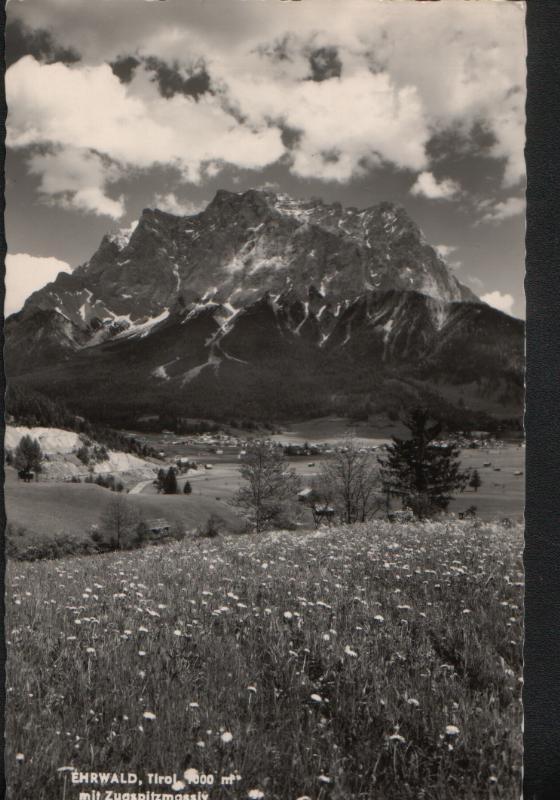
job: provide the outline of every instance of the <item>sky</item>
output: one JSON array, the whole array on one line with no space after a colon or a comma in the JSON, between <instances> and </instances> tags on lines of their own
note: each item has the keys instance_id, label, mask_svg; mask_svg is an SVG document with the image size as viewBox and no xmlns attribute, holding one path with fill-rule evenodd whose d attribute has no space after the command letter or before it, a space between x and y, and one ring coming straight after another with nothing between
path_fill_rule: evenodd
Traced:
<instances>
[{"instance_id":1,"label":"sky","mask_svg":"<svg viewBox=\"0 0 560 800\"><path fill-rule=\"evenodd\" d=\"M262 187L362 208L387 200L403 205L460 280L492 306L524 318L524 201L525 7L522 2L500 0L419 2L398 0L92 0L8 0L6 37L7 147L6 170L7 314L19 309L30 292L90 259L105 233L129 227L147 206L187 215L201 210L220 188L236 191Z\"/></svg>"}]
</instances>

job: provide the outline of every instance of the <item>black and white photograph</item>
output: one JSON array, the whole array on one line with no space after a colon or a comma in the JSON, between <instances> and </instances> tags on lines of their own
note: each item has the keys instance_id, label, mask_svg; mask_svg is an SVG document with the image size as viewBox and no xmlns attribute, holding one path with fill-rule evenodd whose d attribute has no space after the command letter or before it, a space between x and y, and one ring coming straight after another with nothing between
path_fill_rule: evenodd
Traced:
<instances>
[{"instance_id":1,"label":"black and white photograph","mask_svg":"<svg viewBox=\"0 0 560 800\"><path fill-rule=\"evenodd\" d=\"M522 796L524 507L526 2L508 0L9 0L6 7L5 324L5 596L7 797L16 800L508 800Z\"/></svg>"}]
</instances>

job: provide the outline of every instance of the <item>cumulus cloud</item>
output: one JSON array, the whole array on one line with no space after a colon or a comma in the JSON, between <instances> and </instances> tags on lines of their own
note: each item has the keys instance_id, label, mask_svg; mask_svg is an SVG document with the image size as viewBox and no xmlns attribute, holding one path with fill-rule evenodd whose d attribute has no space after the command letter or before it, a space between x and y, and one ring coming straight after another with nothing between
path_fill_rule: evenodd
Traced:
<instances>
[{"instance_id":1,"label":"cumulus cloud","mask_svg":"<svg viewBox=\"0 0 560 800\"><path fill-rule=\"evenodd\" d=\"M524 30L523 3L480 3L474 15L466 3L412 3L405 16L399 4L356 1L356 13L350 14L338 0L309 0L288 11L286 3L235 3L219 0L208 3L137 3L133 15L127 2L112 0L110 16L105 5L82 0L32 0L12 7L29 29L53 29L61 46L75 48L82 58L78 65L42 64L27 56L7 70L9 146L19 148L77 149L85 159L100 158L104 179L55 196L77 207L116 209L108 192L112 168L146 170L158 165L175 167L187 182L199 182L215 174L226 164L257 171L282 159L295 176L343 183L383 165L420 174L414 192L432 199L449 199L459 191L452 180L435 181L427 153L430 140L438 133L451 130L469 143L477 129L490 134L485 153L503 163L503 185L513 186L524 177ZM123 82L108 65L128 64Z\"/></svg>"},{"instance_id":2,"label":"cumulus cloud","mask_svg":"<svg viewBox=\"0 0 560 800\"><path fill-rule=\"evenodd\" d=\"M95 153L69 146L50 153L34 154L29 159L29 173L40 176L39 191L44 197L56 200L62 206L117 219L124 214L124 200L122 196L116 200L107 196L105 192L106 185L120 177L121 171L113 164L107 164Z\"/></svg>"},{"instance_id":3,"label":"cumulus cloud","mask_svg":"<svg viewBox=\"0 0 560 800\"><path fill-rule=\"evenodd\" d=\"M488 209L482 218L482 221L496 224L513 217L524 213L526 206L525 198L519 197L510 197L507 200L493 204L484 204Z\"/></svg>"},{"instance_id":4,"label":"cumulus cloud","mask_svg":"<svg viewBox=\"0 0 560 800\"><path fill-rule=\"evenodd\" d=\"M6 316L20 310L28 296L55 279L60 272L72 272L69 264L53 257L38 257L25 253L7 254L5 259L6 273L5 279L6 289L4 312Z\"/></svg>"},{"instance_id":5,"label":"cumulus cloud","mask_svg":"<svg viewBox=\"0 0 560 800\"><path fill-rule=\"evenodd\" d=\"M481 300L491 306L499 310L508 314L511 314L513 309L514 299L512 295L508 293L502 293L496 290L481 296Z\"/></svg>"},{"instance_id":6,"label":"cumulus cloud","mask_svg":"<svg viewBox=\"0 0 560 800\"><path fill-rule=\"evenodd\" d=\"M410 192L414 195L436 200L449 200L458 196L461 191L460 185L456 181L449 179L443 179L439 182L431 172L423 171L418 177L415 183L411 188Z\"/></svg>"},{"instance_id":7,"label":"cumulus cloud","mask_svg":"<svg viewBox=\"0 0 560 800\"><path fill-rule=\"evenodd\" d=\"M445 259L451 255L451 254L457 250L458 247L444 244L440 244L435 246L436 251L441 258Z\"/></svg>"},{"instance_id":8,"label":"cumulus cloud","mask_svg":"<svg viewBox=\"0 0 560 800\"><path fill-rule=\"evenodd\" d=\"M41 64L29 55L17 62L6 74L6 89L10 110L7 142L13 149L47 145L55 150L54 154L32 156L30 164L33 172L41 176L41 192L55 196L70 194L65 203L117 217L124 210L106 195L106 186L125 168L145 169L164 164L175 166L186 180L197 183L201 180L203 166L231 162L243 168L262 168L276 161L283 153L280 131L266 125L241 125L211 97L204 96L197 101L180 93L168 98L162 97L156 85L143 70L138 70L130 84L123 85L107 64L91 67L68 67L63 64Z\"/></svg>"},{"instance_id":9,"label":"cumulus cloud","mask_svg":"<svg viewBox=\"0 0 560 800\"><path fill-rule=\"evenodd\" d=\"M173 192L165 194L156 194L154 200L155 207L161 210L175 215L182 216L194 215L199 212L204 208L205 204L197 204L189 201L185 202L180 201Z\"/></svg>"}]
</instances>

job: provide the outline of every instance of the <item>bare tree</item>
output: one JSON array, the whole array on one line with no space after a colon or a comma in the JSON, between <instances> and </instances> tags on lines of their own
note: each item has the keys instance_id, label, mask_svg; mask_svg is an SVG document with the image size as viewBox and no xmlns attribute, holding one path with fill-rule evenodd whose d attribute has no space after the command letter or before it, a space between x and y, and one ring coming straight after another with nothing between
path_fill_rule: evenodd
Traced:
<instances>
[{"instance_id":1,"label":"bare tree","mask_svg":"<svg viewBox=\"0 0 560 800\"><path fill-rule=\"evenodd\" d=\"M332 458L323 465L315 485L316 491L321 494L326 505L334 505L342 522L349 524L369 520L383 505L384 501L379 491L380 486L377 466L369 454L360 451L353 436L349 436L344 441L342 446L337 449Z\"/></svg>"},{"instance_id":2,"label":"bare tree","mask_svg":"<svg viewBox=\"0 0 560 800\"><path fill-rule=\"evenodd\" d=\"M129 499L125 496L121 495L112 496L106 508L101 517L101 529L107 536L110 542L118 549L120 549L131 542L133 538L140 522L139 514L131 504Z\"/></svg>"},{"instance_id":3,"label":"bare tree","mask_svg":"<svg viewBox=\"0 0 560 800\"><path fill-rule=\"evenodd\" d=\"M235 506L242 510L256 532L260 532L279 523L283 515L288 513L297 506L297 495L300 485L299 479L294 470L288 467L288 463L281 451L267 442L258 442L249 446L246 454L242 459L240 471L244 482L231 502Z\"/></svg>"}]
</instances>

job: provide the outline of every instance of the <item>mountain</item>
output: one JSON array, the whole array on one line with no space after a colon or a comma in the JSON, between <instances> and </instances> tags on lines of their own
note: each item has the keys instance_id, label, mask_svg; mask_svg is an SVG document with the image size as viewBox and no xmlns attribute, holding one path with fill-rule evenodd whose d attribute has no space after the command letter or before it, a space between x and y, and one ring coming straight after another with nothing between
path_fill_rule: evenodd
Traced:
<instances>
[{"instance_id":1,"label":"mountain","mask_svg":"<svg viewBox=\"0 0 560 800\"><path fill-rule=\"evenodd\" d=\"M270 192L252 190L242 194L220 191L204 211L186 218L146 208L134 229L105 237L92 259L30 296L22 310L7 320L5 359L8 376L39 390L73 399L81 408L92 407L109 418L120 410L149 411L171 405L184 414L276 416L317 413L368 402L381 407L430 397L453 407L464 407L466 398L478 410L495 412L501 404L514 414L522 408L523 323L484 305L470 290L459 283L404 209L386 202L361 210L315 200L301 201ZM110 385L112 399L104 401Z\"/></svg>"}]
</instances>

